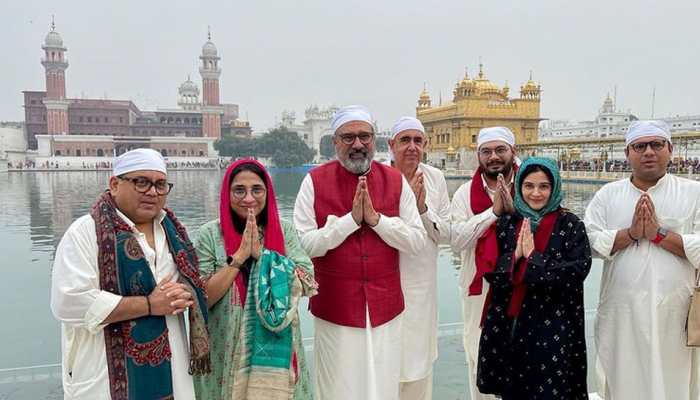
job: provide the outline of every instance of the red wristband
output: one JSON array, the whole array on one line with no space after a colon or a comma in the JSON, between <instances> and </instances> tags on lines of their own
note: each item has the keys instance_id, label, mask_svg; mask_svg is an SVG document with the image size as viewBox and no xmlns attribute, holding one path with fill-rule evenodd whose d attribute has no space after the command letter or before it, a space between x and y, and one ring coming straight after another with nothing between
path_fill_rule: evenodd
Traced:
<instances>
[{"instance_id":1,"label":"red wristband","mask_svg":"<svg viewBox=\"0 0 700 400\"><path fill-rule=\"evenodd\" d=\"M657 233L656 237L652 240L652 244L653 243L658 245L665 237L666 236L663 236L657 232Z\"/></svg>"}]
</instances>

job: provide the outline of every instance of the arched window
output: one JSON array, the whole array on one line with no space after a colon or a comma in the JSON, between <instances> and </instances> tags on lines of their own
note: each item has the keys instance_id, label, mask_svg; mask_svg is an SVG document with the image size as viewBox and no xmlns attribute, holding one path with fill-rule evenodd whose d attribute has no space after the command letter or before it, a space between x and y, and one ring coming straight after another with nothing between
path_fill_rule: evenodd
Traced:
<instances>
[{"instance_id":1,"label":"arched window","mask_svg":"<svg viewBox=\"0 0 700 400\"><path fill-rule=\"evenodd\" d=\"M163 157L167 157L168 155L168 153L166 149L161 149L160 151Z\"/></svg>"},{"instance_id":2,"label":"arched window","mask_svg":"<svg viewBox=\"0 0 700 400\"><path fill-rule=\"evenodd\" d=\"M97 149L97 156L102 157L104 156L104 152L103 149Z\"/></svg>"},{"instance_id":3,"label":"arched window","mask_svg":"<svg viewBox=\"0 0 700 400\"><path fill-rule=\"evenodd\" d=\"M80 157L81 155L81 151L80 149L76 149L76 156Z\"/></svg>"},{"instance_id":4,"label":"arched window","mask_svg":"<svg viewBox=\"0 0 700 400\"><path fill-rule=\"evenodd\" d=\"M204 156L204 152L200 150L199 152L199 156Z\"/></svg>"},{"instance_id":5,"label":"arched window","mask_svg":"<svg viewBox=\"0 0 700 400\"><path fill-rule=\"evenodd\" d=\"M181 153L182 156L186 156L187 154L186 150L182 150Z\"/></svg>"}]
</instances>

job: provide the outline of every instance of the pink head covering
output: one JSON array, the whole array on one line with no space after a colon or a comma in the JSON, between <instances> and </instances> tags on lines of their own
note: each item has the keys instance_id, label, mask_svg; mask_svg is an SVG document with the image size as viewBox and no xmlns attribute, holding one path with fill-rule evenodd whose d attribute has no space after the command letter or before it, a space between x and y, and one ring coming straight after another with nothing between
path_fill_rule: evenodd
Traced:
<instances>
[{"instance_id":1,"label":"pink head covering","mask_svg":"<svg viewBox=\"0 0 700 400\"><path fill-rule=\"evenodd\" d=\"M252 164L257 166L264 172L266 191L266 204L267 224L264 228L265 232L264 239L264 248L275 251L281 255L285 255L285 246L284 237L281 225L272 181L269 174L261 163L253 159L243 159L235 162L228 167L222 181L220 196L220 226L224 241L224 245L227 255L233 255L238 249L240 245L242 237L234 228L230 203L230 182L232 179L232 172L239 166L245 164ZM247 289L242 274L239 273L234 282L238 288L241 304L245 303Z\"/></svg>"}]
</instances>

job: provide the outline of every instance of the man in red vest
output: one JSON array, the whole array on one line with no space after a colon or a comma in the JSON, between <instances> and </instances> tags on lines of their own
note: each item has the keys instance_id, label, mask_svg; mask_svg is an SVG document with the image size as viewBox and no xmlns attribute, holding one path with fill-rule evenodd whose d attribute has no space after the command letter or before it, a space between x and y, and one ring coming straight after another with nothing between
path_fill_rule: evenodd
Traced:
<instances>
[{"instance_id":1,"label":"man in red vest","mask_svg":"<svg viewBox=\"0 0 700 400\"><path fill-rule=\"evenodd\" d=\"M320 293L310 300L310 309L315 318L315 394L316 399L351 400L399 400L401 340L401 316L404 306L399 269L399 254L417 255L425 245L425 233L411 187L398 170L373 161L375 150L375 130L371 114L363 106L346 106L337 111L332 122L337 159L312 170L303 181L295 204L294 221L304 249L313 260Z\"/></svg>"},{"instance_id":2,"label":"man in red vest","mask_svg":"<svg viewBox=\"0 0 700 400\"><path fill-rule=\"evenodd\" d=\"M514 134L506 127L490 127L480 130L477 140L477 155L479 166L473 175L473 179L460 186L453 196L451 207L452 236L451 241L453 252L461 255L462 265L460 272L459 284L461 289L464 325L463 341L469 374L469 390L471 400L492 400L494 396L481 394L476 387L476 374L479 338L481 333L482 312L488 291L488 284L482 280L481 272L491 263L495 263L498 255L496 246L495 223L498 217L504 213L512 212L513 207L511 190L516 168L515 163L516 155Z\"/></svg>"}]
</instances>

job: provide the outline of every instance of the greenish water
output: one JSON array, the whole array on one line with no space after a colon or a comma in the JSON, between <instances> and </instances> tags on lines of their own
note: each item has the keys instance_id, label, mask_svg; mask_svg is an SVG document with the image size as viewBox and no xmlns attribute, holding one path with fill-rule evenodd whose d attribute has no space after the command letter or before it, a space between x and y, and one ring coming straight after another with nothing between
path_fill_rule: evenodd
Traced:
<instances>
[{"instance_id":1,"label":"greenish water","mask_svg":"<svg viewBox=\"0 0 700 400\"><path fill-rule=\"evenodd\" d=\"M52 258L60 238L73 220L86 213L97 195L105 188L109 172L25 172L0 174L0 264L2 268L0 313L3 317L0 334L0 399L61 398L55 387L57 380L55 364L60 363L60 329L49 308L50 277ZM445 387L454 386L454 391L464 396L462 388L466 380L460 332L461 314L457 282L459 259L444 245L439 254L438 279L441 333L441 354L436 366L435 378L436 394L443 381ZM170 174L175 186L168 199L168 207L172 208L194 237L199 226L217 217L219 188L221 176L220 171L176 171ZM304 175L297 172L278 172L273 175L281 216L291 220L295 198ZM581 216L586 205L599 186L587 184L565 184L565 206ZM589 336L592 329L592 317L597 303L600 269L594 267L586 283L586 305ZM313 336L313 326L305 307L302 313L302 332L306 338ZM36 393L36 382L51 382L39 397L22 393ZM451 195L464 181L450 180L448 184ZM49 367L7 371L19 367L43 366ZM594 350L589 339L589 350Z\"/></svg>"}]
</instances>

